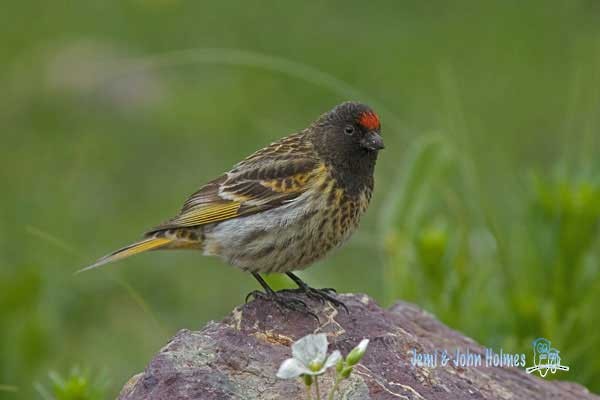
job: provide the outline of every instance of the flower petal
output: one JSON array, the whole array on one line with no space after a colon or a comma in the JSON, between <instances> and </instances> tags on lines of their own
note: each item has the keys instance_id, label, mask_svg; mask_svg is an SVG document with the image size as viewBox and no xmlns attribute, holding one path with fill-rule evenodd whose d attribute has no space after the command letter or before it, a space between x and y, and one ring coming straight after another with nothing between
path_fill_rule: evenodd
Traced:
<instances>
[{"instance_id":1,"label":"flower petal","mask_svg":"<svg viewBox=\"0 0 600 400\"><path fill-rule=\"evenodd\" d=\"M369 343L369 339L363 339L356 347L361 354L364 354Z\"/></svg>"},{"instance_id":2,"label":"flower petal","mask_svg":"<svg viewBox=\"0 0 600 400\"><path fill-rule=\"evenodd\" d=\"M292 346L292 356L306 366L308 366L312 361L320 364L324 362L327 354L328 343L326 334L323 333L319 334L311 334L304 337L295 342Z\"/></svg>"},{"instance_id":3,"label":"flower petal","mask_svg":"<svg viewBox=\"0 0 600 400\"><path fill-rule=\"evenodd\" d=\"M330 368L331 367L337 364L338 361L342 358L341 354L339 350L335 350L335 351L331 353L325 362L324 369Z\"/></svg>"},{"instance_id":4,"label":"flower petal","mask_svg":"<svg viewBox=\"0 0 600 400\"><path fill-rule=\"evenodd\" d=\"M312 375L312 371L305 367L302 363L297 360L293 358L289 358L284 361L281 365L277 373L277 377L283 379L288 379L295 378L303 374L308 374Z\"/></svg>"},{"instance_id":5,"label":"flower petal","mask_svg":"<svg viewBox=\"0 0 600 400\"><path fill-rule=\"evenodd\" d=\"M323 367L317 371L312 371L311 370L310 375L314 376L318 376L323 374L324 372L325 374L326 369L327 368Z\"/></svg>"}]
</instances>

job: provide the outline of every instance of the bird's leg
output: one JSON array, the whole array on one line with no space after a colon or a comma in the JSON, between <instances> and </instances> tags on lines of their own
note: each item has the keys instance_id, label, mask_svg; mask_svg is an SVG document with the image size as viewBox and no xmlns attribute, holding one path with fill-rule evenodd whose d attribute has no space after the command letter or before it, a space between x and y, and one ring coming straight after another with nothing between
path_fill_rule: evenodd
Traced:
<instances>
[{"instance_id":1,"label":"bird's leg","mask_svg":"<svg viewBox=\"0 0 600 400\"><path fill-rule=\"evenodd\" d=\"M335 289L329 288L320 289L316 289L311 287L294 274L290 272L285 273L296 283L301 291L305 292L308 297L316 299L323 303L324 301L328 301L336 307L343 307L347 314L349 312L347 306L342 302L336 299L334 296L336 292Z\"/></svg>"},{"instance_id":2,"label":"bird's leg","mask_svg":"<svg viewBox=\"0 0 600 400\"><path fill-rule=\"evenodd\" d=\"M255 290L247 294L245 301L247 303L250 297L261 298L271 297L276 296L275 292L259 274L254 272L250 272L259 283L260 283L264 290L264 292L259 291Z\"/></svg>"},{"instance_id":3,"label":"bird's leg","mask_svg":"<svg viewBox=\"0 0 600 400\"><path fill-rule=\"evenodd\" d=\"M294 298L287 298L280 295L272 289L262 277L257 273L251 272L255 279L260 283L264 290L264 292L256 290L249 293L246 297L245 301L247 302L250 297L258 298L266 300L273 301L282 312L284 308L308 314L314 317L319 322L318 316L311 311L309 309L307 305L304 301Z\"/></svg>"}]
</instances>

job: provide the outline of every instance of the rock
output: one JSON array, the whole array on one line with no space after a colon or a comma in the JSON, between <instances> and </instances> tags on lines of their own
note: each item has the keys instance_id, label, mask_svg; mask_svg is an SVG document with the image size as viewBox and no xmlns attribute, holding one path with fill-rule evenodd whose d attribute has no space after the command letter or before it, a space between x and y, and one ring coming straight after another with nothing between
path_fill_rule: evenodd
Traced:
<instances>
[{"instance_id":1,"label":"rock","mask_svg":"<svg viewBox=\"0 0 600 400\"><path fill-rule=\"evenodd\" d=\"M309 333L325 332L328 336L331 350L338 349L345 355L363 338L370 338L370 343L366 354L349 380L344 381L337 398L350 400L367 399L562 399L600 399L581 386L570 382L550 381L528 374L521 368L497 367L457 367L451 363L433 368L416 367L411 364L412 350L423 353L432 352L436 349L461 350L484 355L485 349L469 338L443 325L431 315L408 303L398 302L387 310L381 308L367 295L344 294L340 296L350 309L349 315L333 306L302 298L319 315L320 325L313 317L296 312L282 312L271 302L259 299L237 308L221 322L211 322L200 331L180 330L154 358L144 372L131 378L118 397L122 400L191 399L305 399L305 390L300 380L282 380L275 377L281 361L291 356L290 344ZM332 386L330 371L320 378L322 392ZM528 367L532 354L526 354ZM557 372L564 377L568 377L568 372Z\"/></svg>"}]
</instances>

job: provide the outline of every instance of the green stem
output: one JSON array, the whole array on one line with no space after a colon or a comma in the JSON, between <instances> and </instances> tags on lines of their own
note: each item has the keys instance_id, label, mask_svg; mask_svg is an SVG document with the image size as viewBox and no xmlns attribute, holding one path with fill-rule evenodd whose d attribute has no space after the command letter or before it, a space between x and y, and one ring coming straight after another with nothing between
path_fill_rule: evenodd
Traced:
<instances>
[{"instance_id":1,"label":"green stem","mask_svg":"<svg viewBox=\"0 0 600 400\"><path fill-rule=\"evenodd\" d=\"M321 400L320 395L320 393L318 381L318 376L315 375L314 377L314 381L316 394L316 398L317 400Z\"/></svg>"},{"instance_id":2,"label":"green stem","mask_svg":"<svg viewBox=\"0 0 600 400\"><path fill-rule=\"evenodd\" d=\"M328 396L328 400L334 400L334 395L338 388L339 384L341 381L340 377L338 376L337 375L333 386Z\"/></svg>"},{"instance_id":3,"label":"green stem","mask_svg":"<svg viewBox=\"0 0 600 400\"><path fill-rule=\"evenodd\" d=\"M305 385L307 393L307 400L312 400L311 390L311 386L309 385Z\"/></svg>"}]
</instances>

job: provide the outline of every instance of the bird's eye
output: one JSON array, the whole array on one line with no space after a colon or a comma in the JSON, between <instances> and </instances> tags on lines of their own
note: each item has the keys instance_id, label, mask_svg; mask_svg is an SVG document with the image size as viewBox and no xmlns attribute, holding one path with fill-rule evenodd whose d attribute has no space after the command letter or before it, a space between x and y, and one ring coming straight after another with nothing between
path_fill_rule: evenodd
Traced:
<instances>
[{"instance_id":1,"label":"bird's eye","mask_svg":"<svg viewBox=\"0 0 600 400\"><path fill-rule=\"evenodd\" d=\"M353 126L351 125L347 125L344 130L345 134L350 135L352 135L353 134L355 130Z\"/></svg>"}]
</instances>

